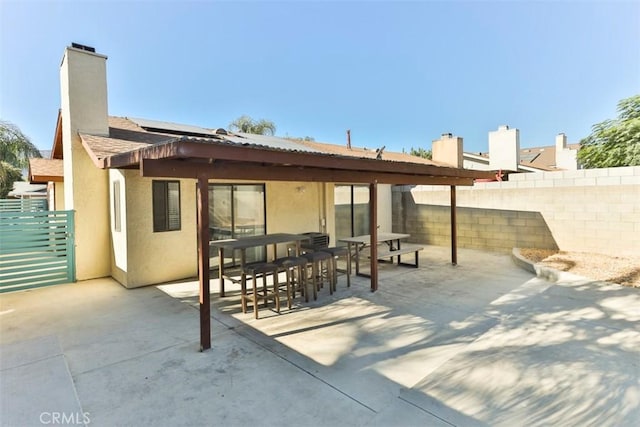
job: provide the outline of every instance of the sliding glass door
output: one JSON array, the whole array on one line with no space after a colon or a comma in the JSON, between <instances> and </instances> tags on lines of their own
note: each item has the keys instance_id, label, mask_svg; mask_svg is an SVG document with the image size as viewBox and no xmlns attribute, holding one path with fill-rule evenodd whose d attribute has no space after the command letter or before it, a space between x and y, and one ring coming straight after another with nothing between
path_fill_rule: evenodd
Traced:
<instances>
[{"instance_id":1,"label":"sliding glass door","mask_svg":"<svg viewBox=\"0 0 640 427\"><path fill-rule=\"evenodd\" d=\"M209 184L209 215L211 240L232 239L265 234L266 230L265 211L265 187L261 184ZM265 257L264 248L253 248L247 250L247 262L264 261ZM225 265L236 265L239 261L234 258L233 254L225 254ZM211 266L216 267L220 261L216 257Z\"/></svg>"},{"instance_id":2,"label":"sliding glass door","mask_svg":"<svg viewBox=\"0 0 640 427\"><path fill-rule=\"evenodd\" d=\"M334 195L336 234L337 239L369 234L369 188L365 185L336 185Z\"/></svg>"}]
</instances>

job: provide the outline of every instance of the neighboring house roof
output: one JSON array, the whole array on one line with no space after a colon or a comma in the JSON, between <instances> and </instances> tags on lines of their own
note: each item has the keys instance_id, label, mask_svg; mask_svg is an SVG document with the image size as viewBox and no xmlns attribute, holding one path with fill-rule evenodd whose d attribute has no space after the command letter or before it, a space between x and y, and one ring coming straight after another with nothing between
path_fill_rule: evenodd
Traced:
<instances>
[{"instance_id":1,"label":"neighboring house roof","mask_svg":"<svg viewBox=\"0 0 640 427\"><path fill-rule=\"evenodd\" d=\"M551 146L529 147L520 149L520 165L524 171L537 171L541 170L546 171L551 171L558 170L556 167L556 145L549 145ZM489 152L471 153L464 152L464 157L474 161L485 161L488 165L489 159ZM581 144L577 143L575 144L567 144L567 149L578 150Z\"/></svg>"},{"instance_id":2,"label":"neighboring house roof","mask_svg":"<svg viewBox=\"0 0 640 427\"><path fill-rule=\"evenodd\" d=\"M443 166L429 160L403 153L384 152L309 141L293 140L280 137L229 132L222 129L212 129L144 119L121 117L109 117L109 136L103 136L79 133L83 145L96 165L101 168L120 168L139 167L144 169L143 158L147 165L147 171L153 165L159 166L152 160L182 160L183 163L170 163L174 174L178 168L185 174L190 175L198 169L212 178L256 179L260 175L263 179L284 180L307 180L337 182L370 182L374 180L391 183L435 183L463 185L471 185L473 178L482 177L488 173L480 171L470 171ZM187 160L192 162L193 170L181 170Z\"/></svg>"},{"instance_id":3,"label":"neighboring house roof","mask_svg":"<svg viewBox=\"0 0 640 427\"><path fill-rule=\"evenodd\" d=\"M8 193L8 197L19 198L45 198L47 195L47 184L34 184L29 182L23 181L17 181L13 183L13 190Z\"/></svg>"},{"instance_id":4,"label":"neighboring house roof","mask_svg":"<svg viewBox=\"0 0 640 427\"><path fill-rule=\"evenodd\" d=\"M317 142L314 141L296 140L298 142L309 147L328 154L332 154L348 156L353 156L362 158L377 159L380 152L376 149L361 148L353 146L349 148L345 145L330 144ZM428 159L405 153L392 152L383 150L380 155L380 159L384 160L427 164L434 165L438 165L438 163Z\"/></svg>"},{"instance_id":5,"label":"neighboring house roof","mask_svg":"<svg viewBox=\"0 0 640 427\"><path fill-rule=\"evenodd\" d=\"M63 159L30 158L29 161L29 180L32 182L43 182L54 181L63 182Z\"/></svg>"}]
</instances>

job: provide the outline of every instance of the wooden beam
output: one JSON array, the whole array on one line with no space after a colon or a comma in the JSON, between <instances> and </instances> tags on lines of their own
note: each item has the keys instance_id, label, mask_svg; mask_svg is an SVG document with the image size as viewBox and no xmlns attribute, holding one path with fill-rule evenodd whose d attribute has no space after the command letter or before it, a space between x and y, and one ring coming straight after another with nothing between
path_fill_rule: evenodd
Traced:
<instances>
[{"instance_id":1,"label":"wooden beam","mask_svg":"<svg viewBox=\"0 0 640 427\"><path fill-rule=\"evenodd\" d=\"M198 259L199 293L200 327L200 350L204 351L211 348L211 329L210 288L209 234L208 183L208 179L203 176L199 176L197 183L197 215Z\"/></svg>"},{"instance_id":2,"label":"wooden beam","mask_svg":"<svg viewBox=\"0 0 640 427\"><path fill-rule=\"evenodd\" d=\"M402 162L334 155L323 153L294 151L274 149L267 149L254 146L245 146L236 144L211 142L206 143L188 140L177 142L178 157L191 158L230 160L254 163L261 163L268 162L273 164L318 167L324 169L352 170L357 171L373 171L440 176L451 176L473 178L477 177L476 171L418 163ZM141 151L152 150L155 146L142 149ZM493 173L489 173L490 177L494 177Z\"/></svg>"},{"instance_id":3,"label":"wooden beam","mask_svg":"<svg viewBox=\"0 0 640 427\"><path fill-rule=\"evenodd\" d=\"M240 145L236 143L220 142L213 140L197 140L182 138L170 142L151 145L132 152L115 155L105 159L104 167L111 168L117 168L140 164L141 159L170 159L174 158L197 159L208 161L232 161L259 164L269 163L274 165L318 168L322 170L334 170L391 173L401 175L465 178L471 179L480 178L493 178L495 172L459 169L451 167L431 165L420 163L402 162L334 155L322 153L293 151L261 148L262 147Z\"/></svg>"},{"instance_id":4,"label":"wooden beam","mask_svg":"<svg viewBox=\"0 0 640 427\"><path fill-rule=\"evenodd\" d=\"M143 158L156 159L170 159L178 157L178 147L179 143L176 141L156 144L133 151L110 156L104 159L104 168L125 168L131 166L139 165Z\"/></svg>"},{"instance_id":5,"label":"wooden beam","mask_svg":"<svg viewBox=\"0 0 640 427\"><path fill-rule=\"evenodd\" d=\"M457 221L456 192L456 188L453 184L450 188L450 201L451 229L451 261L453 265L457 265Z\"/></svg>"},{"instance_id":6,"label":"wooden beam","mask_svg":"<svg viewBox=\"0 0 640 427\"><path fill-rule=\"evenodd\" d=\"M469 178L449 177L440 177L377 172L351 171L307 167L285 166L262 165L233 162L215 161L210 164L196 161L142 159L140 165L141 175L147 177L184 178L195 178L199 176L205 176L209 179L230 179L253 180L284 181L326 182L349 183L370 183L373 178L379 183L409 185L458 185L469 186L473 185L473 179Z\"/></svg>"},{"instance_id":7,"label":"wooden beam","mask_svg":"<svg viewBox=\"0 0 640 427\"><path fill-rule=\"evenodd\" d=\"M378 267L377 244L378 225L377 210L378 203L377 196L377 183L375 182L369 184L369 204L370 212L369 210L370 226L370 257L371 291L374 292L378 290Z\"/></svg>"},{"instance_id":8,"label":"wooden beam","mask_svg":"<svg viewBox=\"0 0 640 427\"><path fill-rule=\"evenodd\" d=\"M28 180L32 183L37 183L58 182L63 182L64 180L62 176L54 175L31 175Z\"/></svg>"}]
</instances>

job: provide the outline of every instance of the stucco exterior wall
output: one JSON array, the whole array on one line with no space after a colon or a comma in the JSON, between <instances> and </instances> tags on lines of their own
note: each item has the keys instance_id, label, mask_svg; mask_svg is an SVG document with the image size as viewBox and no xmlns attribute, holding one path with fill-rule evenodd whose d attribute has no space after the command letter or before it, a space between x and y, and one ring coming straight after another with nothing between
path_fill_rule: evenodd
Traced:
<instances>
[{"instance_id":1,"label":"stucco exterior wall","mask_svg":"<svg viewBox=\"0 0 640 427\"><path fill-rule=\"evenodd\" d=\"M111 216L113 212L113 181L120 180L122 228L120 232L115 232L113 216L110 220L110 228L112 232L111 275L126 287L132 288L197 276L196 180L180 180L181 231L153 232L152 195L152 178L140 178L138 170L112 170L110 174L109 182L110 192L109 201ZM333 215L333 186L321 183L265 182L267 233L300 233L312 231L334 232L335 226ZM286 253L285 244L278 247L280 257Z\"/></svg>"},{"instance_id":2,"label":"stucco exterior wall","mask_svg":"<svg viewBox=\"0 0 640 427\"><path fill-rule=\"evenodd\" d=\"M120 187L126 196L126 211L123 218L123 226L126 237L123 242L114 237L114 277L127 287L131 288L197 276L197 246L196 193L195 180L188 179L180 180L180 194L181 226L180 230L160 232L153 232L152 178L141 178L138 171L123 171L125 185ZM126 264L117 262L118 256L117 250L124 250L126 254Z\"/></svg>"},{"instance_id":3,"label":"stucco exterior wall","mask_svg":"<svg viewBox=\"0 0 640 427\"><path fill-rule=\"evenodd\" d=\"M111 273L110 252L108 189L108 172L96 167L81 144L78 132L88 132L100 135L108 135L106 75L106 56L100 55L67 47L61 66L61 103L64 168L64 209L75 211L76 273L78 281L107 276Z\"/></svg>"},{"instance_id":4,"label":"stucco exterior wall","mask_svg":"<svg viewBox=\"0 0 640 427\"><path fill-rule=\"evenodd\" d=\"M323 183L307 182L267 182L265 186L266 200L266 219L267 233L299 233L324 231L326 222L326 190ZM279 255L285 254L285 244L277 247ZM271 249L269 248L268 257L272 256Z\"/></svg>"},{"instance_id":5,"label":"stucco exterior wall","mask_svg":"<svg viewBox=\"0 0 640 427\"><path fill-rule=\"evenodd\" d=\"M126 287L128 284L127 274L128 270L128 252L127 213L126 193L127 179L127 175L134 179L138 171L116 170L109 170L109 205L110 219L111 241L111 276ZM115 224L115 192L117 189L113 183L119 182L120 218L120 229L117 230Z\"/></svg>"},{"instance_id":6,"label":"stucco exterior wall","mask_svg":"<svg viewBox=\"0 0 640 427\"><path fill-rule=\"evenodd\" d=\"M54 204L55 210L65 210L64 185L62 181L53 183L54 188L53 192L54 200Z\"/></svg>"},{"instance_id":7,"label":"stucco exterior wall","mask_svg":"<svg viewBox=\"0 0 640 427\"><path fill-rule=\"evenodd\" d=\"M562 250L592 252L615 255L636 254L640 253L640 167L616 168L519 174L512 174L508 182L478 183L472 187L457 187L458 222L458 242L460 247L482 248L497 251L508 252L514 247L557 247ZM400 186L393 189L394 231L411 233L414 240L439 245L450 245L450 231L449 212L450 194L448 188L433 186Z\"/></svg>"},{"instance_id":8,"label":"stucco exterior wall","mask_svg":"<svg viewBox=\"0 0 640 427\"><path fill-rule=\"evenodd\" d=\"M49 210L64 210L64 183L62 182L49 181L47 184L47 201Z\"/></svg>"}]
</instances>

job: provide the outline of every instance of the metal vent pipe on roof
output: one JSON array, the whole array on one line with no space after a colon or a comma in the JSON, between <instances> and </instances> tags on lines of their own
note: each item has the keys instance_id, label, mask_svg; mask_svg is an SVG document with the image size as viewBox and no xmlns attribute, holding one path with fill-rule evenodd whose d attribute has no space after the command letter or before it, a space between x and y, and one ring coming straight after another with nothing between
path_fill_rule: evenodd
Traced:
<instances>
[{"instance_id":1,"label":"metal vent pipe on roof","mask_svg":"<svg viewBox=\"0 0 640 427\"><path fill-rule=\"evenodd\" d=\"M351 141L350 130L348 130L346 131L347 137L347 148L350 149L351 149Z\"/></svg>"}]
</instances>

